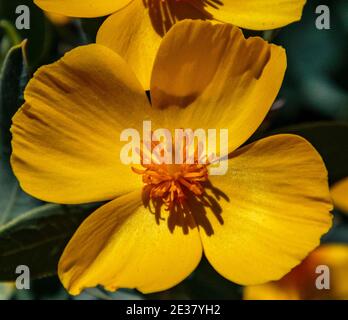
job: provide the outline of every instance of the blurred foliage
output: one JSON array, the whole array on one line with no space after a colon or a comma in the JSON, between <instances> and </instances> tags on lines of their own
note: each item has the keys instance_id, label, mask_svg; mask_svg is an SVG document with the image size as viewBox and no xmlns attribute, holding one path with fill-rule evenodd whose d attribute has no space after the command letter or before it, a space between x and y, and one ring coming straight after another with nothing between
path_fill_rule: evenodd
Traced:
<instances>
[{"instance_id":1,"label":"blurred foliage","mask_svg":"<svg viewBox=\"0 0 348 320\"><path fill-rule=\"evenodd\" d=\"M347 61L348 51L348 0L312 0L307 2L302 20L283 29L275 40L276 43L286 47L288 59L288 68L281 96L286 100L286 108L282 108L273 124L277 126L303 121L312 121L325 119L348 120L348 88L347 77L348 65ZM330 9L331 30L318 30L315 25L316 14L315 10L318 5L328 5Z\"/></svg>"},{"instance_id":2,"label":"blurred foliage","mask_svg":"<svg viewBox=\"0 0 348 320\"><path fill-rule=\"evenodd\" d=\"M19 216L19 217L0 227L0 281L14 281L18 275L13 272L17 266L23 264L27 265L30 269L31 278L38 278L50 275L55 274L60 256L65 246L77 228L88 214L97 208L93 206L67 206L51 204L42 205Z\"/></svg>"},{"instance_id":3,"label":"blurred foliage","mask_svg":"<svg viewBox=\"0 0 348 320\"><path fill-rule=\"evenodd\" d=\"M16 178L13 173L10 165L11 145L11 137L10 130L12 117L21 105L23 101L22 93L28 79L26 55L25 50L26 42L12 48L5 59L0 78L0 134L1 132L0 140L1 144L0 155L1 155L0 162L1 173L0 178L0 208L1 212L0 219L0 225L10 220L20 214L41 204L42 203L25 194L20 188Z\"/></svg>"},{"instance_id":4,"label":"blurred foliage","mask_svg":"<svg viewBox=\"0 0 348 320\"><path fill-rule=\"evenodd\" d=\"M54 275L59 257L65 245L83 219L91 213L96 206L65 206L43 203L22 192L10 166L11 142L10 128L12 115L16 112L23 102L23 90L27 82L38 67L56 60L73 47L93 42L99 27L105 18L95 19L70 19L66 24L56 24L34 5L32 0L0 0L0 64L1 68L0 83L0 169L0 281L15 281L14 269L16 265L25 263L30 266L32 279L30 290L16 290L13 283L0 283L0 299L151 299L155 298L166 299L242 299L242 288L226 280L215 272L204 258L196 271L187 279L173 289L160 293L145 296L134 290L121 290L115 293L107 293L99 288L87 290L78 297L69 297L56 276L41 278L45 275ZM284 83L278 99L261 128L250 140L277 133L292 133L301 135L310 141L321 154L327 166L331 184L348 175L348 83L347 79L348 67L348 0L309 0L305 8L302 20L282 29L263 33L264 38L286 47L288 59L288 68ZM323 242L348 242L348 216L335 210L334 228L323 238ZM325 4L329 6L331 15L331 30L319 30L315 28L316 6ZM29 6L31 15L31 28L27 30L16 30L15 25L16 18L15 7L23 4ZM246 31L247 36L255 32Z\"/></svg>"}]
</instances>

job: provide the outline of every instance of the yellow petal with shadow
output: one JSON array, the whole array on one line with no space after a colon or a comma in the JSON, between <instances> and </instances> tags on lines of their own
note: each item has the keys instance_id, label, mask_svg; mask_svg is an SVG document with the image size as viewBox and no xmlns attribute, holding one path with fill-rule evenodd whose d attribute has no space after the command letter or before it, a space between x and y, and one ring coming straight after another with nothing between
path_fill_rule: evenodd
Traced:
<instances>
[{"instance_id":1,"label":"yellow petal with shadow","mask_svg":"<svg viewBox=\"0 0 348 320\"><path fill-rule=\"evenodd\" d=\"M131 172L131 168L121 161L120 152L125 143L120 141L120 134L126 128L134 128L141 132L144 120L155 120L157 115L151 107L143 89L125 62L113 51L101 45L90 45L74 49L57 62L41 68L29 83L25 91L25 103L13 118L12 132L13 136L12 144L13 150L11 161L14 172L24 190L31 195L45 201L68 204L82 203L112 199L119 195L142 187L141 179Z\"/></svg>"},{"instance_id":2,"label":"yellow petal with shadow","mask_svg":"<svg viewBox=\"0 0 348 320\"><path fill-rule=\"evenodd\" d=\"M258 284L281 278L304 259L309 252L319 245L320 237L330 229L332 218L330 212L332 208L328 186L327 171L321 158L314 148L302 137L291 135L275 135L261 140L239 149L230 156L228 174L221 176L211 176L210 180L215 189L223 192L226 196L221 198L218 205L223 209L218 216L207 210L206 219L209 223L211 232L207 233L204 229L200 232L206 257L214 268L223 276L232 281L244 285ZM213 190L213 194L218 192Z\"/></svg>"},{"instance_id":3,"label":"yellow petal with shadow","mask_svg":"<svg viewBox=\"0 0 348 320\"><path fill-rule=\"evenodd\" d=\"M151 85L151 92L152 102L155 108L168 109L167 119L176 119L177 127L183 128L224 129L229 129L229 152L233 151L248 139L260 125L274 102L282 83L286 67L286 55L283 48L269 44L260 38L253 38L245 39L240 29L229 25L220 24L214 25L209 22L184 21L175 25L163 39L156 58L153 71ZM178 114L178 108L185 109ZM165 124L171 127L171 120Z\"/></svg>"},{"instance_id":4,"label":"yellow petal with shadow","mask_svg":"<svg viewBox=\"0 0 348 320\"><path fill-rule=\"evenodd\" d=\"M77 295L85 288L101 285L111 291L121 288L135 288L144 293L148 293L165 290L177 284L183 280L195 269L201 258L202 252L202 247L198 231L192 220L188 223L184 222L187 228L175 227L167 218L167 212L159 216L143 204L147 202L142 200L141 190L117 198L103 206L86 219L79 228L68 244L59 262L58 273L63 284L71 294Z\"/></svg>"},{"instance_id":5,"label":"yellow petal with shadow","mask_svg":"<svg viewBox=\"0 0 348 320\"><path fill-rule=\"evenodd\" d=\"M230 23L246 29L257 30L265 30L279 28L301 19L303 8L306 2L305 0L234 0L205 0L202 10L206 13L211 15L215 19L224 22ZM200 0L195 0L198 4L197 9L202 7Z\"/></svg>"},{"instance_id":6,"label":"yellow petal with shadow","mask_svg":"<svg viewBox=\"0 0 348 320\"><path fill-rule=\"evenodd\" d=\"M146 90L150 89L150 82L153 64L156 55L162 38L171 27L177 22L185 18L198 19L205 19L205 14L203 14L186 1L143 1L137 0L132 2L129 6L111 15L103 24L99 30L97 36L97 43L104 45L112 49L123 57L133 69Z\"/></svg>"}]
</instances>

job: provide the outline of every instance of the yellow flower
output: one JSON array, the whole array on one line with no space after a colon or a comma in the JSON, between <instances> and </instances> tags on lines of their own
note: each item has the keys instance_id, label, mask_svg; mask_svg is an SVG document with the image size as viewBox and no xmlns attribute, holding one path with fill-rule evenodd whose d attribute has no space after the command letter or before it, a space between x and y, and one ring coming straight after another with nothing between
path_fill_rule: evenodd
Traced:
<instances>
[{"instance_id":1,"label":"yellow flower","mask_svg":"<svg viewBox=\"0 0 348 320\"><path fill-rule=\"evenodd\" d=\"M244 290L244 298L248 300L310 300L329 299L342 300L348 299L348 245L342 244L328 244L320 247L312 252L300 265L295 268L281 280L260 285L247 287ZM319 266L328 266L327 280L317 278L324 275L325 269ZM329 288L322 287L326 282ZM317 287L317 281L319 284L319 290Z\"/></svg>"},{"instance_id":2,"label":"yellow flower","mask_svg":"<svg viewBox=\"0 0 348 320\"><path fill-rule=\"evenodd\" d=\"M77 294L84 288L102 285L110 291L121 287L136 288L145 293L167 289L179 283L195 269L203 253L218 272L228 279L241 284L256 284L280 278L296 265L319 244L320 237L331 227L331 204L325 167L317 151L303 138L293 135L276 135L239 148L252 134L262 122L280 89L286 67L286 55L283 48L269 44L260 38L245 39L237 27L206 22L183 21L174 26L163 39L153 69L151 85L151 106L143 88L126 63L114 51L97 44L76 48L59 61L38 71L25 89L25 103L13 119L12 165L23 189L30 194L45 201L72 204L111 200L86 219L79 228L67 246L60 260L58 272L62 282L71 294ZM120 141L120 134L127 128L134 128L142 132L143 120L151 120L153 130L160 128L229 129L229 153L227 175L207 177L198 165L189 173L184 166L157 167L154 163L151 171L140 171L122 163L119 155L125 143ZM168 191L164 179L176 187L171 209L159 203L168 201ZM157 188L159 183L166 191L162 195ZM193 180L195 174L201 175L202 181ZM139 173L145 175L146 189ZM149 197L146 188L153 190Z\"/></svg>"},{"instance_id":3,"label":"yellow flower","mask_svg":"<svg viewBox=\"0 0 348 320\"><path fill-rule=\"evenodd\" d=\"M330 191L331 191L332 198L335 206L339 209L343 211L344 213L348 213L348 178L345 178L338 182L333 185Z\"/></svg>"},{"instance_id":4,"label":"yellow flower","mask_svg":"<svg viewBox=\"0 0 348 320\"><path fill-rule=\"evenodd\" d=\"M162 37L177 21L187 18L194 19L212 19L216 21L231 23L244 28L258 30L274 29L288 24L292 22L300 20L305 0L213 0L209 1L205 0L97 0L34 0L36 4L44 10L69 16L78 17L97 17L112 14L101 27L97 37L97 43L105 45L119 53L128 63L132 67L138 78L145 88L149 88L153 63Z\"/></svg>"}]
</instances>

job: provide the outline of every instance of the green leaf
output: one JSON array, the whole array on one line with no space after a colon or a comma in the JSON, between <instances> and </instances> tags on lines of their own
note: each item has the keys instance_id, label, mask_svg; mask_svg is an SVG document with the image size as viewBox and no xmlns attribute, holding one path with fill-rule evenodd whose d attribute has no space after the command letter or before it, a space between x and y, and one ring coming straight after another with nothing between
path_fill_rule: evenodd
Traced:
<instances>
[{"instance_id":1,"label":"green leaf","mask_svg":"<svg viewBox=\"0 0 348 320\"><path fill-rule=\"evenodd\" d=\"M39 207L18 217L0 228L0 282L5 281L14 281L18 275L15 274L15 270L18 265L27 265L30 269L31 279L38 278L54 274L56 273L58 262L64 248L71 237L83 220L92 212L96 209L97 205L75 206L68 206L52 204L48 204Z\"/></svg>"},{"instance_id":2,"label":"green leaf","mask_svg":"<svg viewBox=\"0 0 348 320\"><path fill-rule=\"evenodd\" d=\"M2 146L6 146L7 150L9 148L10 140L10 135L9 130L11 126L11 119L23 102L23 90L28 80L26 56L26 43L25 41L20 44L15 46L8 52L3 65L0 76L0 101L1 123L1 140Z\"/></svg>"},{"instance_id":3,"label":"green leaf","mask_svg":"<svg viewBox=\"0 0 348 320\"><path fill-rule=\"evenodd\" d=\"M330 183L334 183L348 176L348 122L320 122L318 123L310 123L287 127L271 132L271 134L286 133L290 133L299 135L307 139L317 150L321 155L325 163L328 170Z\"/></svg>"},{"instance_id":4,"label":"green leaf","mask_svg":"<svg viewBox=\"0 0 348 320\"><path fill-rule=\"evenodd\" d=\"M9 21L5 20L0 20L0 30L4 34L2 38L0 33L0 69L2 66L5 58L8 52L11 48L11 47L19 45L21 42L21 38L16 29Z\"/></svg>"},{"instance_id":5,"label":"green leaf","mask_svg":"<svg viewBox=\"0 0 348 320\"><path fill-rule=\"evenodd\" d=\"M12 46L15 46L20 44L22 39L21 38L17 31L17 30L14 25L10 22L6 20L0 20L0 28L2 28L9 39L10 39Z\"/></svg>"},{"instance_id":6,"label":"green leaf","mask_svg":"<svg viewBox=\"0 0 348 320\"><path fill-rule=\"evenodd\" d=\"M11 145L11 135L10 131L11 123L11 119L23 102L23 91L27 81L27 67L25 53L26 42L12 48L9 52L5 60L0 77L0 168L0 225L23 213L43 203L29 196L23 192L19 186L18 182L13 173L10 165Z\"/></svg>"}]
</instances>

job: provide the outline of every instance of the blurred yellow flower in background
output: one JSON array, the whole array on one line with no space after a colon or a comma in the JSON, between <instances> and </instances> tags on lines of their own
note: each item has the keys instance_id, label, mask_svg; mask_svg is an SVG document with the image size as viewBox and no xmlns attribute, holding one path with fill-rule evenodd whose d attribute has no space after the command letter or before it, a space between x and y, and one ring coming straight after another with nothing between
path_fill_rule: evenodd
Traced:
<instances>
[{"instance_id":1,"label":"blurred yellow flower in background","mask_svg":"<svg viewBox=\"0 0 348 320\"><path fill-rule=\"evenodd\" d=\"M290 273L280 280L256 286L249 286L244 289L244 299L251 300L308 300L329 299L344 300L348 299L348 245L344 244L327 244L321 246L312 252L300 265L293 269ZM318 289L316 285L316 281L322 272L317 270L318 266L327 266L329 271L329 289L322 288Z\"/></svg>"},{"instance_id":2,"label":"blurred yellow flower in background","mask_svg":"<svg viewBox=\"0 0 348 320\"><path fill-rule=\"evenodd\" d=\"M305 0L225 0L219 1L191 0L78 0L35 0L34 2L42 9L51 12L74 17L97 17L112 14L104 23L99 31L97 38L97 43L105 45L114 50L124 58L133 69L145 89L150 89L150 79L154 60L162 37L175 23L186 18L195 19L207 19L234 24L245 29L263 30L272 29L284 26L292 22L300 20Z\"/></svg>"},{"instance_id":3,"label":"blurred yellow flower in background","mask_svg":"<svg viewBox=\"0 0 348 320\"><path fill-rule=\"evenodd\" d=\"M346 178L336 183L332 186L330 191L331 191L332 198L335 206L336 207L345 213L348 213L348 178Z\"/></svg>"},{"instance_id":4,"label":"blurred yellow flower in background","mask_svg":"<svg viewBox=\"0 0 348 320\"><path fill-rule=\"evenodd\" d=\"M16 289L15 284L13 283L0 283L0 301L3 300L8 300L13 294Z\"/></svg>"},{"instance_id":5,"label":"blurred yellow flower in background","mask_svg":"<svg viewBox=\"0 0 348 320\"><path fill-rule=\"evenodd\" d=\"M97 44L75 48L56 63L40 68L25 90L25 103L13 119L12 167L24 190L37 198L56 203L75 204L109 200L83 222L67 246L60 260L58 271L61 281L71 294L79 294L84 288L102 285L110 291L121 287L136 288L145 293L165 290L179 283L193 271L199 262L203 252L213 267L226 278L240 284L250 285L278 279L301 262L309 252L319 245L320 238L331 226L331 205L326 169L320 155L305 139L294 135L278 135L269 137L240 148L261 124L275 99L281 86L286 67L286 56L284 48L269 44L260 38L245 39L240 29L231 25L209 23L189 20L178 23L164 37L156 57L151 79L151 105L142 86L127 63L112 50ZM222 176L206 176L196 182L183 166L169 167L154 167L141 173L157 176L159 182L146 182L145 189L142 178L120 160L120 151L124 144L119 140L123 129L134 128L142 132L143 120L151 120L154 128L229 129L228 153L228 173ZM169 192L165 187L168 180L184 192L184 200L174 195L174 207L170 210L155 204L167 198ZM146 187L154 188L163 187L164 193L156 198L148 198Z\"/></svg>"}]
</instances>

